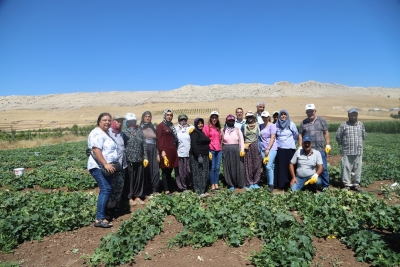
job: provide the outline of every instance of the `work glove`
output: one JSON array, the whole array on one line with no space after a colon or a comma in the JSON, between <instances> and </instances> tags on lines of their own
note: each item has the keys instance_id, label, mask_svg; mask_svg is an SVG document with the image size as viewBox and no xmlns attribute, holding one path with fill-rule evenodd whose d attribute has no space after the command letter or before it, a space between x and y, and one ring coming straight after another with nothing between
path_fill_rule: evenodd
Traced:
<instances>
[{"instance_id":1,"label":"work glove","mask_svg":"<svg viewBox=\"0 0 400 267\"><path fill-rule=\"evenodd\" d=\"M190 127L188 131L190 135L194 130L194 127Z\"/></svg>"},{"instance_id":2,"label":"work glove","mask_svg":"<svg viewBox=\"0 0 400 267\"><path fill-rule=\"evenodd\" d=\"M304 185L312 184L316 184L318 179L318 175L316 172L311 178L304 183Z\"/></svg>"},{"instance_id":3,"label":"work glove","mask_svg":"<svg viewBox=\"0 0 400 267\"><path fill-rule=\"evenodd\" d=\"M213 153L209 152L209 160L212 160L212 154Z\"/></svg>"},{"instance_id":4,"label":"work glove","mask_svg":"<svg viewBox=\"0 0 400 267\"><path fill-rule=\"evenodd\" d=\"M157 162L160 162L160 157L157 153Z\"/></svg>"},{"instance_id":5,"label":"work glove","mask_svg":"<svg viewBox=\"0 0 400 267\"><path fill-rule=\"evenodd\" d=\"M244 157L245 156L245 152L244 151L240 151L240 157Z\"/></svg>"},{"instance_id":6,"label":"work glove","mask_svg":"<svg viewBox=\"0 0 400 267\"><path fill-rule=\"evenodd\" d=\"M148 165L149 162L146 158L145 160L144 158L143 163L144 168L146 168Z\"/></svg>"},{"instance_id":7,"label":"work glove","mask_svg":"<svg viewBox=\"0 0 400 267\"><path fill-rule=\"evenodd\" d=\"M203 164L203 160L202 156L198 156L198 159L197 160L199 165L202 165Z\"/></svg>"},{"instance_id":8,"label":"work glove","mask_svg":"<svg viewBox=\"0 0 400 267\"><path fill-rule=\"evenodd\" d=\"M268 164L269 158L269 156L267 156L263 159L263 163L264 165Z\"/></svg>"},{"instance_id":9,"label":"work glove","mask_svg":"<svg viewBox=\"0 0 400 267\"><path fill-rule=\"evenodd\" d=\"M325 150L326 154L329 154L331 150L331 146L330 145L326 145Z\"/></svg>"},{"instance_id":10,"label":"work glove","mask_svg":"<svg viewBox=\"0 0 400 267\"><path fill-rule=\"evenodd\" d=\"M164 160L164 165L165 167L169 167L169 161L167 157L166 156L162 159Z\"/></svg>"}]
</instances>

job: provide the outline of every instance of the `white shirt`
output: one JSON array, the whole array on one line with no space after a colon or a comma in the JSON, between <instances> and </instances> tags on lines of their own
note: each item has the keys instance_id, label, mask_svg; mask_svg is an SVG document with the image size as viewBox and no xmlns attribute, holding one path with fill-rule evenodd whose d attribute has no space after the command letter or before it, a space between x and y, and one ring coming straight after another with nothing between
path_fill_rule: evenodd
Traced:
<instances>
[{"instance_id":1,"label":"white shirt","mask_svg":"<svg viewBox=\"0 0 400 267\"><path fill-rule=\"evenodd\" d=\"M103 156L107 163L118 161L118 146L116 142L108 135L104 131L97 127L91 131L88 137L88 148L91 149L94 147L99 148L101 151ZM89 170L95 168L100 168L99 166L93 158L91 154L88 159L87 168Z\"/></svg>"},{"instance_id":2,"label":"white shirt","mask_svg":"<svg viewBox=\"0 0 400 267\"><path fill-rule=\"evenodd\" d=\"M177 151L178 153L178 157L189 157L189 154L191 146L191 141L189 131L189 129L192 127L188 125L183 126L181 125L177 125L175 127L177 134L177 138L178 136L179 143Z\"/></svg>"}]
</instances>

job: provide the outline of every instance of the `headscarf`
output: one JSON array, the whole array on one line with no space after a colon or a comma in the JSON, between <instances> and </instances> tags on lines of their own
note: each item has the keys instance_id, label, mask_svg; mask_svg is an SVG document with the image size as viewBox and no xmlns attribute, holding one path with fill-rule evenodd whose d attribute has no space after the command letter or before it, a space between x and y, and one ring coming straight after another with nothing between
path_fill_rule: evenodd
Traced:
<instances>
[{"instance_id":1,"label":"headscarf","mask_svg":"<svg viewBox=\"0 0 400 267\"><path fill-rule=\"evenodd\" d=\"M204 124L204 119L202 118L196 118L194 121L194 129L195 127L194 131L202 132L202 130L198 129L198 122L201 121L203 122L203 126Z\"/></svg>"},{"instance_id":2,"label":"headscarf","mask_svg":"<svg viewBox=\"0 0 400 267\"><path fill-rule=\"evenodd\" d=\"M142 131L149 128L156 134L156 127L152 124L151 119L149 123L144 122L144 119L145 115L150 115L152 118L152 113L149 111L145 111L142 115L140 125L140 127Z\"/></svg>"},{"instance_id":3,"label":"headscarf","mask_svg":"<svg viewBox=\"0 0 400 267\"><path fill-rule=\"evenodd\" d=\"M174 138L174 142L175 146L178 146L179 142L175 128L172 122L173 121L167 122L166 117L167 112L171 112L173 115L173 111L169 109L165 109L167 110L164 110L163 116L163 120L162 122L167 126L170 128Z\"/></svg>"},{"instance_id":4,"label":"headscarf","mask_svg":"<svg viewBox=\"0 0 400 267\"><path fill-rule=\"evenodd\" d=\"M133 129L130 128L127 122L129 121L125 120L124 119L124 124L126 129L128 132L132 132L134 133L138 130L138 126L136 124L136 120L131 120L134 121L135 121L135 125L134 125Z\"/></svg>"},{"instance_id":5,"label":"headscarf","mask_svg":"<svg viewBox=\"0 0 400 267\"><path fill-rule=\"evenodd\" d=\"M289 129L290 127L291 122L289 114L286 109L282 109L279 113L277 122L276 123L277 128L281 129L282 130ZM286 120L281 120L281 118L280 117L283 112L286 113L287 117Z\"/></svg>"},{"instance_id":6,"label":"headscarf","mask_svg":"<svg viewBox=\"0 0 400 267\"><path fill-rule=\"evenodd\" d=\"M121 127L117 120L115 119L114 119L111 124L111 127L115 134L116 137L120 132L121 130Z\"/></svg>"},{"instance_id":7,"label":"headscarf","mask_svg":"<svg viewBox=\"0 0 400 267\"><path fill-rule=\"evenodd\" d=\"M235 117L231 114L229 114L226 118L225 126L224 128L224 132L227 131L229 132L227 133L230 133L234 131L235 130L235 126L234 123L231 127L228 123L228 120L235 120Z\"/></svg>"},{"instance_id":8,"label":"headscarf","mask_svg":"<svg viewBox=\"0 0 400 267\"><path fill-rule=\"evenodd\" d=\"M245 128L246 126L249 130L253 130L257 127L255 127L257 124L257 120L255 116L253 115L252 116L248 116L246 117ZM253 119L253 123L250 123L248 119L248 118L252 117Z\"/></svg>"}]
</instances>

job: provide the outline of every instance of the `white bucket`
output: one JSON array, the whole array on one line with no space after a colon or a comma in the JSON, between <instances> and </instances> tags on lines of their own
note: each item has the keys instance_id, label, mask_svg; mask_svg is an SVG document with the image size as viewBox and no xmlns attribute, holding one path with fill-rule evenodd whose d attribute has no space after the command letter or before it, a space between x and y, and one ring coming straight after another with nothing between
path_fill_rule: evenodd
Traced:
<instances>
[{"instance_id":1,"label":"white bucket","mask_svg":"<svg viewBox=\"0 0 400 267\"><path fill-rule=\"evenodd\" d=\"M22 176L24 172L24 168L17 168L15 169L14 170L14 174L17 176Z\"/></svg>"}]
</instances>

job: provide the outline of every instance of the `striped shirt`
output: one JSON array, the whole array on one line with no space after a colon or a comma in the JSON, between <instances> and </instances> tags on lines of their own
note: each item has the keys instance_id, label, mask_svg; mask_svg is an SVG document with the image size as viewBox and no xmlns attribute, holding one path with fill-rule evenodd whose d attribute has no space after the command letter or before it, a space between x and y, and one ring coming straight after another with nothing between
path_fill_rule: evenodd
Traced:
<instances>
[{"instance_id":1,"label":"striped shirt","mask_svg":"<svg viewBox=\"0 0 400 267\"><path fill-rule=\"evenodd\" d=\"M301 133L303 138L305 135L309 135L311 137L313 150L314 149L320 151L324 151L325 147L325 138L324 133L329 130L326 122L323 118L317 117L316 117L314 121L315 122L312 122L307 118L301 122L300 126L300 130L299 133Z\"/></svg>"},{"instance_id":2,"label":"striped shirt","mask_svg":"<svg viewBox=\"0 0 400 267\"><path fill-rule=\"evenodd\" d=\"M365 128L362 122L358 121L355 125L351 125L349 121L348 121L341 124L338 129L336 133L336 139L338 143L342 146L342 155L361 155L363 152L363 142L365 139Z\"/></svg>"}]
</instances>

